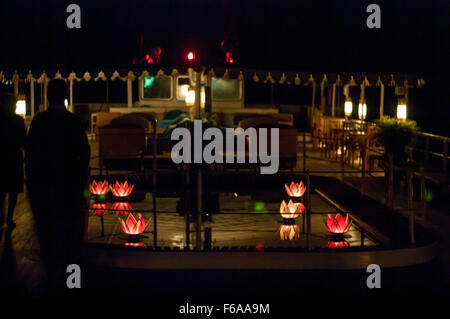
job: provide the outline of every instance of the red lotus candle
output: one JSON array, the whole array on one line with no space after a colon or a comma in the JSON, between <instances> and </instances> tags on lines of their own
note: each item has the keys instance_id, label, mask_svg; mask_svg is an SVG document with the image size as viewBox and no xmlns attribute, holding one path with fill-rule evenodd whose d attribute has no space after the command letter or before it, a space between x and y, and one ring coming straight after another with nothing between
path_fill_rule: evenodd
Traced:
<instances>
[{"instance_id":1,"label":"red lotus candle","mask_svg":"<svg viewBox=\"0 0 450 319\"><path fill-rule=\"evenodd\" d=\"M126 234L132 236L137 236L143 233L150 221L149 219L146 224L144 218L141 214L137 214L137 218L134 217L132 213L129 213L126 221L125 222L123 218L119 217L118 216L119 223L120 221L122 231Z\"/></svg>"},{"instance_id":2,"label":"red lotus candle","mask_svg":"<svg viewBox=\"0 0 450 319\"><path fill-rule=\"evenodd\" d=\"M304 192L306 191L306 187L304 185L302 181L301 182L297 184L293 182L292 181L289 187L287 186L289 185L285 184L285 189L289 197L299 197L303 196Z\"/></svg>"},{"instance_id":3,"label":"red lotus candle","mask_svg":"<svg viewBox=\"0 0 450 319\"><path fill-rule=\"evenodd\" d=\"M287 205L284 200L283 200L280 206L280 212L281 216L285 219L294 219L298 217L301 212L302 214L305 210L305 206L301 203L294 203L290 200Z\"/></svg>"},{"instance_id":4,"label":"red lotus candle","mask_svg":"<svg viewBox=\"0 0 450 319\"><path fill-rule=\"evenodd\" d=\"M124 183L119 183L117 180L116 183L115 182L114 186L110 186L110 189L114 196L119 197L126 197L130 195L134 187L134 185L130 184L130 186L126 180Z\"/></svg>"},{"instance_id":5,"label":"red lotus candle","mask_svg":"<svg viewBox=\"0 0 450 319\"><path fill-rule=\"evenodd\" d=\"M103 182L99 182L93 181L93 182L90 186L90 190L91 194L96 195L105 195L108 191L109 190L108 185L108 181L104 180Z\"/></svg>"},{"instance_id":6,"label":"red lotus candle","mask_svg":"<svg viewBox=\"0 0 450 319\"><path fill-rule=\"evenodd\" d=\"M340 214L339 213L334 216L332 214L328 214L326 224L329 231L333 234L337 234L341 235L346 233L347 232L348 232L351 227L352 222L347 213L345 218Z\"/></svg>"}]
</instances>

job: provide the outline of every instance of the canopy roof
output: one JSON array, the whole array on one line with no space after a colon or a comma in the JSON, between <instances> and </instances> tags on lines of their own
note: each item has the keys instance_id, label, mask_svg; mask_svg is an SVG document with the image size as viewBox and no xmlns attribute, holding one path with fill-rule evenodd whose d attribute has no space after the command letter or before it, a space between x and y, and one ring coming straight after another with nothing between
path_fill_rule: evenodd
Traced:
<instances>
[{"instance_id":1,"label":"canopy roof","mask_svg":"<svg viewBox=\"0 0 450 319\"><path fill-rule=\"evenodd\" d=\"M217 67L219 68L193 68L197 71L203 71L216 78L234 78L261 83L296 85L307 85L313 83L335 84L340 85L349 84L354 85L377 86L382 84L390 86L402 85L421 87L426 83L421 75L401 74L391 74L333 73L312 73L297 71L263 70ZM154 68L111 69L92 69L83 71L77 70L68 71L52 70L4 71L0 69L0 82L10 81L15 82L25 82L36 81L40 83L57 78L76 81L94 81L119 80L123 81L140 79L153 76L158 77L166 76L170 75L175 76L188 73L188 67L180 68Z\"/></svg>"}]
</instances>

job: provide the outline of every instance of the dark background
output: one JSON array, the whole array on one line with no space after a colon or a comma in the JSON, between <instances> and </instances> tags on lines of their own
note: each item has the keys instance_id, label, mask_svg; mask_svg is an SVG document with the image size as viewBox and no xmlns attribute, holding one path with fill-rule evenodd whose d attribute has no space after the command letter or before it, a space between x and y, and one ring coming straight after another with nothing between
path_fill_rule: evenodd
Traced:
<instances>
[{"instance_id":1,"label":"dark background","mask_svg":"<svg viewBox=\"0 0 450 319\"><path fill-rule=\"evenodd\" d=\"M408 1L396 0L383 1L321 0L283 1L267 0L210 0L206 1L152 0L97 0L93 1L37 0L0 0L0 69L7 70L77 69L82 70L132 67L133 57L139 56L139 43L140 33L144 34L144 50L153 45L162 47L160 66L176 66L185 64L185 53L191 49L198 52L198 62L209 65L224 65L224 53L220 49L220 43L227 34L235 42L234 66L240 67L274 69L330 73L334 72L383 73L391 74L406 73L423 75L426 85L428 107L414 111L414 117L424 130L450 136L447 123L450 113L448 92L449 84L446 67L449 57L449 0ZM81 6L81 29L67 29L66 24L66 6L74 2ZM371 2L381 6L381 29L368 29L366 25L366 8Z\"/></svg>"}]
</instances>

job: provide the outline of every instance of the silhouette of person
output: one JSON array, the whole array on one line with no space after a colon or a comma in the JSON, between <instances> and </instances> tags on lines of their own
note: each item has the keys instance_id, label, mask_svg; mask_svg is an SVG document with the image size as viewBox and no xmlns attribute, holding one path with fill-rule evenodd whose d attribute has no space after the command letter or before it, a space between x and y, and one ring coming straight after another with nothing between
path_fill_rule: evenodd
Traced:
<instances>
[{"instance_id":1,"label":"silhouette of person","mask_svg":"<svg viewBox=\"0 0 450 319\"><path fill-rule=\"evenodd\" d=\"M84 238L87 222L86 200L88 193L90 150L85 130L79 117L65 109L64 101L68 95L67 83L61 79L49 81L47 95L49 102L49 109L37 114L32 121L26 143L25 162L28 193L40 242L42 259L47 272L50 289L66 289L66 271L68 264L79 263L81 244Z\"/></svg>"},{"instance_id":2,"label":"silhouette of person","mask_svg":"<svg viewBox=\"0 0 450 319\"><path fill-rule=\"evenodd\" d=\"M5 200L8 193L8 208L7 225L10 230L14 229L16 225L13 220L13 214L18 198L18 193L23 193L24 174L23 173L23 158L22 147L25 145L26 131L23 118L15 114L16 98L12 93L6 93L1 94L0 101L0 148L2 151L0 158L0 169L1 173L0 186L0 226L2 226L4 221Z\"/></svg>"}]
</instances>

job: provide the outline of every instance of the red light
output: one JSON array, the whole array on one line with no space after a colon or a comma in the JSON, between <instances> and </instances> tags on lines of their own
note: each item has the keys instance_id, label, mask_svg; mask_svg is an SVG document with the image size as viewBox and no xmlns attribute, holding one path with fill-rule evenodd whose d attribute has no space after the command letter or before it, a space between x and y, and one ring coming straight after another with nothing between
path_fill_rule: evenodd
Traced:
<instances>
[{"instance_id":1,"label":"red light","mask_svg":"<svg viewBox=\"0 0 450 319\"><path fill-rule=\"evenodd\" d=\"M148 60L150 59L150 55L148 54L144 57Z\"/></svg>"},{"instance_id":2,"label":"red light","mask_svg":"<svg viewBox=\"0 0 450 319\"><path fill-rule=\"evenodd\" d=\"M234 61L233 57L232 56L232 52L229 51L225 53L226 57L226 63L233 63Z\"/></svg>"},{"instance_id":3,"label":"red light","mask_svg":"<svg viewBox=\"0 0 450 319\"><path fill-rule=\"evenodd\" d=\"M192 51L187 54L187 59L192 61L193 60L195 59L195 55Z\"/></svg>"}]
</instances>

